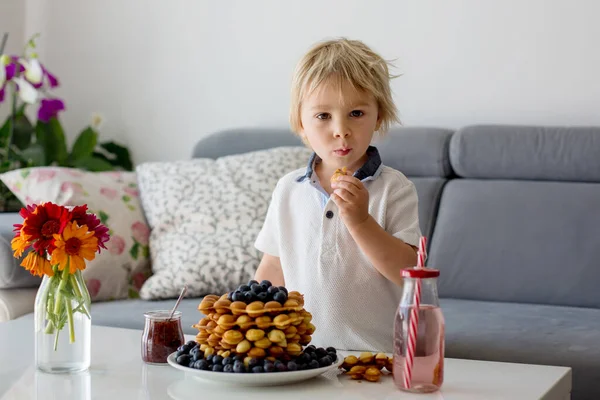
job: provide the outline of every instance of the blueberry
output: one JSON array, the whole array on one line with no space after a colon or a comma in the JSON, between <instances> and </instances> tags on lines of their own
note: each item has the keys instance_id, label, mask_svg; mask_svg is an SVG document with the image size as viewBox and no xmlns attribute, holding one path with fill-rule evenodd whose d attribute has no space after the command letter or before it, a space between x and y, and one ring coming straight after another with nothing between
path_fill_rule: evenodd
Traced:
<instances>
[{"instance_id":1,"label":"blueberry","mask_svg":"<svg viewBox=\"0 0 600 400\"><path fill-rule=\"evenodd\" d=\"M288 291L284 286L280 286L278 287L279 291L283 291L286 295L288 295Z\"/></svg>"},{"instance_id":2,"label":"blueberry","mask_svg":"<svg viewBox=\"0 0 600 400\"><path fill-rule=\"evenodd\" d=\"M233 297L233 301L244 301L245 299L243 292L236 290L233 294L232 299Z\"/></svg>"},{"instance_id":3,"label":"blueberry","mask_svg":"<svg viewBox=\"0 0 600 400\"><path fill-rule=\"evenodd\" d=\"M191 349L196 346L199 345L193 340L191 340L187 342L186 345Z\"/></svg>"},{"instance_id":4,"label":"blueberry","mask_svg":"<svg viewBox=\"0 0 600 400\"><path fill-rule=\"evenodd\" d=\"M250 290L256 294L263 292L263 288L260 284L256 283L251 286Z\"/></svg>"},{"instance_id":5,"label":"blueberry","mask_svg":"<svg viewBox=\"0 0 600 400\"><path fill-rule=\"evenodd\" d=\"M332 362L335 362L337 359L337 354L332 352L328 352L328 356L331 358Z\"/></svg>"},{"instance_id":6,"label":"blueberry","mask_svg":"<svg viewBox=\"0 0 600 400\"><path fill-rule=\"evenodd\" d=\"M222 361L222 365L224 366L228 365L233 364L233 359L230 357L224 357Z\"/></svg>"},{"instance_id":7,"label":"blueberry","mask_svg":"<svg viewBox=\"0 0 600 400\"><path fill-rule=\"evenodd\" d=\"M285 293L281 292L278 292L273 295L273 300L278 302L282 304L283 305L287 300L287 296Z\"/></svg>"},{"instance_id":8,"label":"blueberry","mask_svg":"<svg viewBox=\"0 0 600 400\"><path fill-rule=\"evenodd\" d=\"M232 302L233 300L234 302L233 297L234 292L228 292L228 296L227 299Z\"/></svg>"},{"instance_id":9,"label":"blueberry","mask_svg":"<svg viewBox=\"0 0 600 400\"><path fill-rule=\"evenodd\" d=\"M327 347L326 350L329 353L337 353L336 349L333 347Z\"/></svg>"},{"instance_id":10,"label":"blueberry","mask_svg":"<svg viewBox=\"0 0 600 400\"><path fill-rule=\"evenodd\" d=\"M280 372L284 372L288 371L287 365L281 362L277 363L276 361L275 366L276 370Z\"/></svg>"},{"instance_id":11,"label":"blueberry","mask_svg":"<svg viewBox=\"0 0 600 400\"><path fill-rule=\"evenodd\" d=\"M195 364L195 361L192 359L190 359L189 364L187 366L190 368L194 368Z\"/></svg>"},{"instance_id":12,"label":"blueberry","mask_svg":"<svg viewBox=\"0 0 600 400\"><path fill-rule=\"evenodd\" d=\"M297 362L299 362L301 364L307 364L311 361L311 357L309 353L303 353L298 357Z\"/></svg>"},{"instance_id":13,"label":"blueberry","mask_svg":"<svg viewBox=\"0 0 600 400\"><path fill-rule=\"evenodd\" d=\"M323 348L320 347L316 349L316 353L319 359L327 355L327 351Z\"/></svg>"},{"instance_id":14,"label":"blueberry","mask_svg":"<svg viewBox=\"0 0 600 400\"><path fill-rule=\"evenodd\" d=\"M178 347L177 350L178 351L182 354L187 354L191 348L191 346L189 346L186 344L185 344Z\"/></svg>"},{"instance_id":15,"label":"blueberry","mask_svg":"<svg viewBox=\"0 0 600 400\"><path fill-rule=\"evenodd\" d=\"M189 365L191 359L189 355L188 354L184 354L177 357L176 362L180 365L186 366Z\"/></svg>"},{"instance_id":16,"label":"blueberry","mask_svg":"<svg viewBox=\"0 0 600 400\"><path fill-rule=\"evenodd\" d=\"M315 360L318 361L318 357L316 352L312 352L314 353L310 353L311 360Z\"/></svg>"},{"instance_id":17,"label":"blueberry","mask_svg":"<svg viewBox=\"0 0 600 400\"><path fill-rule=\"evenodd\" d=\"M222 364L224 358L222 356L216 355L217 356L213 356L213 364Z\"/></svg>"},{"instance_id":18,"label":"blueberry","mask_svg":"<svg viewBox=\"0 0 600 400\"><path fill-rule=\"evenodd\" d=\"M181 355L186 354L180 351L178 349L175 353L175 359L176 359Z\"/></svg>"},{"instance_id":19,"label":"blueberry","mask_svg":"<svg viewBox=\"0 0 600 400\"><path fill-rule=\"evenodd\" d=\"M233 371L233 366L232 364L228 364L223 366L223 372L230 373L234 372Z\"/></svg>"},{"instance_id":20,"label":"blueberry","mask_svg":"<svg viewBox=\"0 0 600 400\"><path fill-rule=\"evenodd\" d=\"M258 366L253 367L252 370L253 373L260 373L264 372L263 368L264 367L256 365Z\"/></svg>"},{"instance_id":21,"label":"blueberry","mask_svg":"<svg viewBox=\"0 0 600 400\"><path fill-rule=\"evenodd\" d=\"M333 362L330 356L326 355L319 360L319 364L321 368L322 367L330 366Z\"/></svg>"},{"instance_id":22,"label":"blueberry","mask_svg":"<svg viewBox=\"0 0 600 400\"><path fill-rule=\"evenodd\" d=\"M268 297L268 293L266 292L262 292L257 294L257 300L264 302L267 301Z\"/></svg>"},{"instance_id":23,"label":"blueberry","mask_svg":"<svg viewBox=\"0 0 600 400\"><path fill-rule=\"evenodd\" d=\"M240 354L239 354L234 357L235 361L238 361L243 362L245 357L244 355Z\"/></svg>"},{"instance_id":24,"label":"blueberry","mask_svg":"<svg viewBox=\"0 0 600 400\"><path fill-rule=\"evenodd\" d=\"M275 368L274 364L269 362L270 363L265 363L264 367L264 371L267 372L275 372L276 368Z\"/></svg>"},{"instance_id":25,"label":"blueberry","mask_svg":"<svg viewBox=\"0 0 600 400\"><path fill-rule=\"evenodd\" d=\"M238 373L242 373L246 372L243 362L237 361L236 361L233 366L233 372Z\"/></svg>"},{"instance_id":26,"label":"blueberry","mask_svg":"<svg viewBox=\"0 0 600 400\"><path fill-rule=\"evenodd\" d=\"M248 363L248 367L251 369L255 368L254 367L259 365L259 360L256 358L251 358Z\"/></svg>"},{"instance_id":27,"label":"blueberry","mask_svg":"<svg viewBox=\"0 0 600 400\"><path fill-rule=\"evenodd\" d=\"M250 290L250 286L246 285L241 285L238 289L238 291L243 292L245 292Z\"/></svg>"},{"instance_id":28,"label":"blueberry","mask_svg":"<svg viewBox=\"0 0 600 400\"><path fill-rule=\"evenodd\" d=\"M223 372L223 366L219 364L214 364L212 367L212 371L217 372Z\"/></svg>"},{"instance_id":29,"label":"blueberry","mask_svg":"<svg viewBox=\"0 0 600 400\"><path fill-rule=\"evenodd\" d=\"M254 280L250 280L247 284L248 287L250 287L254 284L258 284L258 281Z\"/></svg>"},{"instance_id":30,"label":"blueberry","mask_svg":"<svg viewBox=\"0 0 600 400\"><path fill-rule=\"evenodd\" d=\"M320 367L319 362L316 360L310 360L312 361L308 364L308 368L311 369L315 369Z\"/></svg>"},{"instance_id":31,"label":"blueberry","mask_svg":"<svg viewBox=\"0 0 600 400\"><path fill-rule=\"evenodd\" d=\"M287 363L287 367L289 371L296 371L298 368L297 362L291 361Z\"/></svg>"},{"instance_id":32,"label":"blueberry","mask_svg":"<svg viewBox=\"0 0 600 400\"><path fill-rule=\"evenodd\" d=\"M270 286L269 288L268 286L267 292L269 295L273 295L279 291L279 288L275 286Z\"/></svg>"},{"instance_id":33,"label":"blueberry","mask_svg":"<svg viewBox=\"0 0 600 400\"><path fill-rule=\"evenodd\" d=\"M261 285L265 285L267 288L273 285L272 284L269 280L264 280L260 282Z\"/></svg>"},{"instance_id":34,"label":"blueberry","mask_svg":"<svg viewBox=\"0 0 600 400\"><path fill-rule=\"evenodd\" d=\"M305 352L307 352L311 353L315 351L316 351L316 347L314 345L310 345L305 348Z\"/></svg>"},{"instance_id":35,"label":"blueberry","mask_svg":"<svg viewBox=\"0 0 600 400\"><path fill-rule=\"evenodd\" d=\"M253 292L249 291L245 291L247 292L244 292L244 300L246 303L250 303L256 300L256 296Z\"/></svg>"},{"instance_id":36,"label":"blueberry","mask_svg":"<svg viewBox=\"0 0 600 400\"><path fill-rule=\"evenodd\" d=\"M298 364L298 370L307 370L308 368L308 364Z\"/></svg>"},{"instance_id":37,"label":"blueberry","mask_svg":"<svg viewBox=\"0 0 600 400\"><path fill-rule=\"evenodd\" d=\"M212 363L213 357L213 355L209 355L205 357L205 359L209 364Z\"/></svg>"},{"instance_id":38,"label":"blueberry","mask_svg":"<svg viewBox=\"0 0 600 400\"><path fill-rule=\"evenodd\" d=\"M203 359L203 353L201 351L198 351L191 353L191 356L193 361L197 361Z\"/></svg>"},{"instance_id":39,"label":"blueberry","mask_svg":"<svg viewBox=\"0 0 600 400\"><path fill-rule=\"evenodd\" d=\"M207 361L202 359L197 361L194 364L194 368L197 369L202 370L206 370L208 367L208 363L206 362Z\"/></svg>"}]
</instances>

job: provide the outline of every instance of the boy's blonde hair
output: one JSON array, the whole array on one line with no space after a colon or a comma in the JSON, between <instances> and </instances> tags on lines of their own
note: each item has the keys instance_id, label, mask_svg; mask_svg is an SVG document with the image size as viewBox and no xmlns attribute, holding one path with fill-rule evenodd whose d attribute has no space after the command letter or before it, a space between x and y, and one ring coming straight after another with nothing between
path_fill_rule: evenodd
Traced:
<instances>
[{"instance_id":1,"label":"boy's blonde hair","mask_svg":"<svg viewBox=\"0 0 600 400\"><path fill-rule=\"evenodd\" d=\"M303 99L317 89L322 82L335 78L334 84L340 89L342 82L348 82L356 89L372 94L377 100L380 123L378 129L379 134L385 133L394 122L400 122L397 114L397 110L393 101L389 81L396 76L389 75L388 62L360 41L342 38L321 42L314 45L300 61L297 66L293 77L291 95L290 120L291 129L298 134L302 128L300 114Z\"/></svg>"}]
</instances>

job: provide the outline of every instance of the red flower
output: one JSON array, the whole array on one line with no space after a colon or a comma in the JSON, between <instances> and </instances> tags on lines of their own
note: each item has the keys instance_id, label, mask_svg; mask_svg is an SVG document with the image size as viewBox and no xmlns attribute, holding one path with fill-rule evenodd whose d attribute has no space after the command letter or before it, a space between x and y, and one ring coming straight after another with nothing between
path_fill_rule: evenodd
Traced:
<instances>
[{"instance_id":1,"label":"red flower","mask_svg":"<svg viewBox=\"0 0 600 400\"><path fill-rule=\"evenodd\" d=\"M35 241L33 246L36 251L41 254L45 251L52 253L55 248L54 244L55 240L53 235L62 233L71 216L69 211L64 207L49 202L37 206L34 211L27 216L21 230L22 234L27 235L29 240Z\"/></svg>"},{"instance_id":2,"label":"red flower","mask_svg":"<svg viewBox=\"0 0 600 400\"><path fill-rule=\"evenodd\" d=\"M106 249L105 243L109 240L110 237L108 233L109 229L105 225L101 224L101 221L93 214L87 213L87 205L83 205L81 206L76 206L71 212L73 220L80 226L86 225L89 231L93 231L95 236L98 240L98 250L100 253L100 248Z\"/></svg>"},{"instance_id":3,"label":"red flower","mask_svg":"<svg viewBox=\"0 0 600 400\"><path fill-rule=\"evenodd\" d=\"M34 212L37 206L35 205L27 205L26 208L21 208L20 212L19 213L21 217L25 220ZM14 226L13 232L15 232L15 237L16 237L20 236L22 227L23 227L23 224L13 224L13 228Z\"/></svg>"}]
</instances>

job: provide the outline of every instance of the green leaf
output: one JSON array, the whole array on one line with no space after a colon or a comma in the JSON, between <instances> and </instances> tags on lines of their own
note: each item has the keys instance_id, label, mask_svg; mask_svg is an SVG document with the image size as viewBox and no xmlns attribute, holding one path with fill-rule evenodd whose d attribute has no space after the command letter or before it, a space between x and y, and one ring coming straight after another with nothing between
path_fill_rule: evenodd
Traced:
<instances>
[{"instance_id":1,"label":"green leaf","mask_svg":"<svg viewBox=\"0 0 600 400\"><path fill-rule=\"evenodd\" d=\"M132 247L130 250L130 254L134 260L137 260L138 258L138 254L140 247L140 245L137 241Z\"/></svg>"},{"instance_id":2,"label":"green leaf","mask_svg":"<svg viewBox=\"0 0 600 400\"><path fill-rule=\"evenodd\" d=\"M127 195L123 195L122 198L123 201L125 202L129 202L131 199L131 197Z\"/></svg>"},{"instance_id":3,"label":"green leaf","mask_svg":"<svg viewBox=\"0 0 600 400\"><path fill-rule=\"evenodd\" d=\"M66 166L67 156L67 151L65 137L63 129L57 118L53 118L47 123L38 120L36 127L36 137L37 143L41 145L44 149L45 155L45 165L50 165L55 162L61 166Z\"/></svg>"},{"instance_id":4,"label":"green leaf","mask_svg":"<svg viewBox=\"0 0 600 400\"><path fill-rule=\"evenodd\" d=\"M113 170L112 165L104 160L101 159L94 156L88 156L77 160L73 160L72 166L78 168L96 172L103 171L109 171Z\"/></svg>"},{"instance_id":5,"label":"green leaf","mask_svg":"<svg viewBox=\"0 0 600 400\"><path fill-rule=\"evenodd\" d=\"M90 126L80 133L73 146L70 156L70 161L72 162L90 157L94 151L97 143L97 138L98 134Z\"/></svg>"},{"instance_id":6,"label":"green leaf","mask_svg":"<svg viewBox=\"0 0 600 400\"><path fill-rule=\"evenodd\" d=\"M30 167L43 166L45 159L44 149L41 145L37 144L33 144L21 152L21 155L25 160ZM28 170L26 175L22 177L25 178L29 174Z\"/></svg>"},{"instance_id":7,"label":"green leaf","mask_svg":"<svg viewBox=\"0 0 600 400\"><path fill-rule=\"evenodd\" d=\"M8 117L0 129L0 147L6 147L6 145L8 138L10 134L10 128L11 124L10 121L10 117L9 119Z\"/></svg>"},{"instance_id":8,"label":"green leaf","mask_svg":"<svg viewBox=\"0 0 600 400\"><path fill-rule=\"evenodd\" d=\"M31 143L35 130L34 126L31 123L25 114L21 113L16 115L15 120L15 126L12 139L12 143L19 149L23 150L27 148Z\"/></svg>"},{"instance_id":9,"label":"green leaf","mask_svg":"<svg viewBox=\"0 0 600 400\"><path fill-rule=\"evenodd\" d=\"M149 256L149 246L143 246L143 248L142 253L143 257L148 258Z\"/></svg>"},{"instance_id":10,"label":"green leaf","mask_svg":"<svg viewBox=\"0 0 600 400\"><path fill-rule=\"evenodd\" d=\"M115 166L121 167L130 172L133 168L133 164L130 155L129 150L125 147L111 141L112 142L108 142L100 143L100 147L109 153L108 159L110 159L112 164Z\"/></svg>"},{"instance_id":11,"label":"green leaf","mask_svg":"<svg viewBox=\"0 0 600 400\"><path fill-rule=\"evenodd\" d=\"M132 299L139 298L140 298L139 292L133 289L134 288L129 288L128 291L128 298Z\"/></svg>"}]
</instances>

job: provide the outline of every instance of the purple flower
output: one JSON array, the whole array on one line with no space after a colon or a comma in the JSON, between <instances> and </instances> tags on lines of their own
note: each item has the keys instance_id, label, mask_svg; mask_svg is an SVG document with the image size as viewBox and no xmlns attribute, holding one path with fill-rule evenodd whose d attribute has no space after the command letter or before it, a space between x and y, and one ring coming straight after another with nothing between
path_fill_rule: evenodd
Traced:
<instances>
[{"instance_id":1,"label":"purple flower","mask_svg":"<svg viewBox=\"0 0 600 400\"><path fill-rule=\"evenodd\" d=\"M47 123L52 118L57 116L59 111L65 110L64 102L59 99L42 99L40 107L38 111L38 120L42 121Z\"/></svg>"},{"instance_id":2,"label":"purple flower","mask_svg":"<svg viewBox=\"0 0 600 400\"><path fill-rule=\"evenodd\" d=\"M5 94L5 90L3 86L1 89L0 87L0 103L3 102Z\"/></svg>"}]
</instances>

